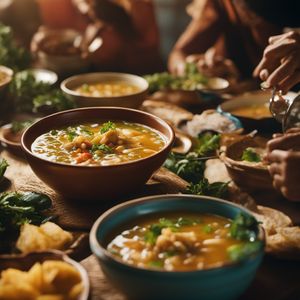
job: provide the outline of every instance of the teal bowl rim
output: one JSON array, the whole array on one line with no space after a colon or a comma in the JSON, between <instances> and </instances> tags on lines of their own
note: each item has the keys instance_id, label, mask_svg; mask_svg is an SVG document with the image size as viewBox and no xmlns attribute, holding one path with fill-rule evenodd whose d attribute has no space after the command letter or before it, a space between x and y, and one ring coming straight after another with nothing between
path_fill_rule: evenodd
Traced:
<instances>
[{"instance_id":1,"label":"teal bowl rim","mask_svg":"<svg viewBox=\"0 0 300 300\"><path fill-rule=\"evenodd\" d=\"M200 274L213 274L218 272L221 270L228 270L233 269L238 266L242 266L248 262L255 260L259 255L264 254L265 244L265 232L259 222L258 226L258 237L261 242L262 240L262 245L259 251L243 260L218 267L203 270L183 271L170 271L140 268L127 263L113 256L106 248L101 245L96 236L100 224L107 219L118 213L124 208L147 202L158 200L172 201L175 198L193 198L212 201L235 207L243 211L252 216L256 219L254 215L247 209L237 204L216 197L192 195L178 194L167 194L165 195L160 195L143 197L121 203L107 210L97 219L93 225L89 236L90 246L93 253L97 258L103 254L111 261L120 265L120 266L129 270L133 270L145 273L147 273L170 276L182 276Z\"/></svg>"}]
</instances>

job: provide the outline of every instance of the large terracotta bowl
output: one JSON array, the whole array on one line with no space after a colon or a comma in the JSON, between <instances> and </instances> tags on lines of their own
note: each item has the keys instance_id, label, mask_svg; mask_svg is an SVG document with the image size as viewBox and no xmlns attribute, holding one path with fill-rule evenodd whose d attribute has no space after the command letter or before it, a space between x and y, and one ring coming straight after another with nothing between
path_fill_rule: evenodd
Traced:
<instances>
[{"instance_id":1,"label":"large terracotta bowl","mask_svg":"<svg viewBox=\"0 0 300 300\"><path fill-rule=\"evenodd\" d=\"M75 109L57 113L44 118L36 122L25 131L22 137L22 146L28 161L35 174L43 181L57 192L68 198L76 199L84 201L103 201L128 195L143 186L155 171L161 167L171 149L174 138L174 133L172 129L166 122L155 116L141 111L123 108L111 107L92 107L88 108ZM145 158L130 162L117 165L105 166L87 166L73 165L49 161L39 157L31 152L31 146L37 137L53 129L57 129L66 126L98 120L121 120L143 124L160 132L165 139L165 145L160 151L153 155Z\"/></svg>"}]
</instances>

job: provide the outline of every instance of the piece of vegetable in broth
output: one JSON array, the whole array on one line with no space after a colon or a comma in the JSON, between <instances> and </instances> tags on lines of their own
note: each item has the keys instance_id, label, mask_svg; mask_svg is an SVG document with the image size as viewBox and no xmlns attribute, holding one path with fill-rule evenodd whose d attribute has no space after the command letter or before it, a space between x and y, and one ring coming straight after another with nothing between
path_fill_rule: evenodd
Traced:
<instances>
[{"instance_id":1,"label":"piece of vegetable in broth","mask_svg":"<svg viewBox=\"0 0 300 300\"><path fill-rule=\"evenodd\" d=\"M255 152L253 148L249 147L247 148L243 151L242 157L241 159L245 161L252 162L261 162L261 158L259 154Z\"/></svg>"}]
</instances>

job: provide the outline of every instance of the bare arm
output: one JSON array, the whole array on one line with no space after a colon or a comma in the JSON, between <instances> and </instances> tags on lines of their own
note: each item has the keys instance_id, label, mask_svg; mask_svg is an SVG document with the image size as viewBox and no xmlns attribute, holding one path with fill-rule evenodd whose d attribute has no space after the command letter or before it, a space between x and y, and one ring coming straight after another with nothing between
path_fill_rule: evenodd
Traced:
<instances>
[{"instance_id":1,"label":"bare arm","mask_svg":"<svg viewBox=\"0 0 300 300\"><path fill-rule=\"evenodd\" d=\"M202 14L197 19L193 19L190 24L185 31L181 36L175 45L170 55L169 60L169 70L173 73L178 73L177 70L184 62L186 57L191 54L199 53L203 53L212 46L214 45L221 33L222 27L223 29L222 23L224 22L224 18L221 16L219 11L214 0L207 0L206 5L204 6Z\"/></svg>"}]
</instances>

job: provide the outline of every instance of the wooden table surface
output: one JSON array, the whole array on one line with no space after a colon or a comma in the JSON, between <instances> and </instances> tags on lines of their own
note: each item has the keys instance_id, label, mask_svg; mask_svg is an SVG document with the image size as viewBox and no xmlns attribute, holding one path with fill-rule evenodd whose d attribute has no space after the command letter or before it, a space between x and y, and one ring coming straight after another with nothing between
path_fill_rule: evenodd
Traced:
<instances>
[{"instance_id":1,"label":"wooden table surface","mask_svg":"<svg viewBox=\"0 0 300 300\"><path fill-rule=\"evenodd\" d=\"M10 165L6 174L8 185L1 188L7 188L11 190L44 192L52 198L54 207L53 213L59 216L58 221L61 226L67 229L82 230L88 232L95 219L106 209L114 204L113 203L105 204L99 198L93 203L86 203L78 204L66 201L43 183L34 175L26 161L15 156L6 151L2 151L0 156L7 159ZM240 299L249 300L271 299L274 300L287 300L300 299L300 261L291 261L281 260L266 256L251 286ZM86 255L90 255L81 262L88 271L92 287L91 292L91 300L125 300L126 298L112 287L106 280L94 256L92 256L87 248ZM281 210L290 216L295 224L300 225L300 204L291 203L280 197L275 198L268 194L261 193L253 195L256 201L260 204L276 208ZM149 182L141 191L137 191L136 196L164 193L176 193L176 186L180 185L180 182L172 185L173 180L165 180L167 176L162 172L158 177L161 182Z\"/></svg>"}]
</instances>

